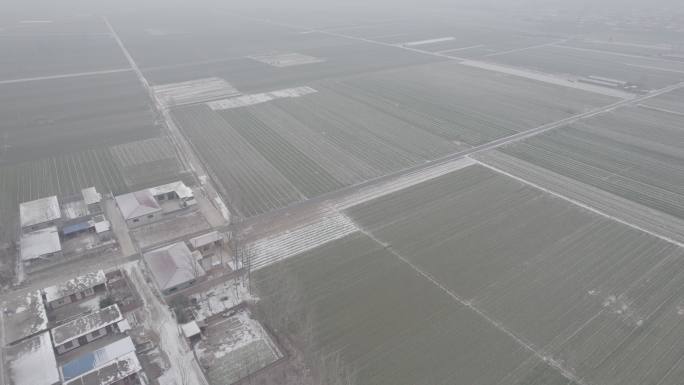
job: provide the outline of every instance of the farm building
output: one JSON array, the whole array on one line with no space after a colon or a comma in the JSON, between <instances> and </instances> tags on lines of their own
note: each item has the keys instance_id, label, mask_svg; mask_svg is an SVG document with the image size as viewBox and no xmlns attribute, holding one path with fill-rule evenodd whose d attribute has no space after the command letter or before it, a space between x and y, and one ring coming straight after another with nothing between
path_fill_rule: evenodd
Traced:
<instances>
[{"instance_id":1,"label":"farm building","mask_svg":"<svg viewBox=\"0 0 684 385\"><path fill-rule=\"evenodd\" d=\"M142 369L135 353L135 347L130 337L126 337L105 346L79 356L63 365L60 369L60 371L64 384L83 385L104 385L115 384L121 382L128 384L133 382L137 373Z\"/></svg>"},{"instance_id":2,"label":"farm building","mask_svg":"<svg viewBox=\"0 0 684 385\"><path fill-rule=\"evenodd\" d=\"M179 290L193 285L197 280L205 275L205 272L198 262L199 253L192 253L183 241L151 251L144 255L144 259L147 264L158 287L163 294L167 295Z\"/></svg>"},{"instance_id":3,"label":"farm building","mask_svg":"<svg viewBox=\"0 0 684 385\"><path fill-rule=\"evenodd\" d=\"M137 227L154 222L162 218L164 214L175 212L195 205L196 203L192 190L182 182L178 181L164 185L121 195L115 197L116 202L126 222L129 227Z\"/></svg>"},{"instance_id":4,"label":"farm building","mask_svg":"<svg viewBox=\"0 0 684 385\"><path fill-rule=\"evenodd\" d=\"M61 214L59 202L56 196L47 197L27 202L20 203L20 222L22 231L32 231L58 225L62 215Z\"/></svg>"},{"instance_id":5,"label":"farm building","mask_svg":"<svg viewBox=\"0 0 684 385\"><path fill-rule=\"evenodd\" d=\"M10 347L6 351L6 356L8 364L9 385L55 385L60 383L60 379L55 356L50 339L49 333L46 331Z\"/></svg>"},{"instance_id":6,"label":"farm building","mask_svg":"<svg viewBox=\"0 0 684 385\"><path fill-rule=\"evenodd\" d=\"M43 290L46 306L51 309L54 309L62 306L82 299L94 295L96 291L106 290L106 277L104 271L100 270L99 271L86 274L72 279L62 284L48 287Z\"/></svg>"},{"instance_id":7,"label":"farm building","mask_svg":"<svg viewBox=\"0 0 684 385\"><path fill-rule=\"evenodd\" d=\"M62 211L63 225L60 232L65 236L73 236L83 232L95 232L95 216L102 216L103 210L101 206L102 197L93 186L82 190L78 196L62 204Z\"/></svg>"},{"instance_id":8,"label":"farm building","mask_svg":"<svg viewBox=\"0 0 684 385\"><path fill-rule=\"evenodd\" d=\"M43 331L47 330L48 320L46 311L40 291L34 291L5 303L3 310L4 315L5 341L9 344L14 344L27 338L29 338Z\"/></svg>"},{"instance_id":9,"label":"farm building","mask_svg":"<svg viewBox=\"0 0 684 385\"><path fill-rule=\"evenodd\" d=\"M21 258L24 263L29 264L44 259L60 256L62 253L62 249L57 227L53 226L51 227L43 228L27 233L22 234L20 241L21 253Z\"/></svg>"},{"instance_id":10,"label":"farm building","mask_svg":"<svg viewBox=\"0 0 684 385\"><path fill-rule=\"evenodd\" d=\"M81 194L90 214L95 215L100 213L104 210L101 205L102 201L102 195L97 191L95 187L89 187L81 190Z\"/></svg>"},{"instance_id":11,"label":"farm building","mask_svg":"<svg viewBox=\"0 0 684 385\"><path fill-rule=\"evenodd\" d=\"M106 335L112 332L118 332L117 323L123 320L123 316L118 307L119 306L115 304L53 328L51 332L55 348L58 354L62 354Z\"/></svg>"}]
</instances>

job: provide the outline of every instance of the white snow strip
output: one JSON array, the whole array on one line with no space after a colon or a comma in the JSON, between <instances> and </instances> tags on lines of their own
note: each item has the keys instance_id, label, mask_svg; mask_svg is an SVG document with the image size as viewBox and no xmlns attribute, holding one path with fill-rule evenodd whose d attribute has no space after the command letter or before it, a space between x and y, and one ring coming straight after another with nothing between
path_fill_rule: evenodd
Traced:
<instances>
[{"instance_id":1,"label":"white snow strip","mask_svg":"<svg viewBox=\"0 0 684 385\"><path fill-rule=\"evenodd\" d=\"M241 94L238 90L222 78L214 77L195 79L195 80L159 85L151 87L154 94L160 104L166 107L171 106L175 106L205 102L212 100L237 96Z\"/></svg>"},{"instance_id":2,"label":"white snow strip","mask_svg":"<svg viewBox=\"0 0 684 385\"><path fill-rule=\"evenodd\" d=\"M244 107L268 102L276 99L287 98L296 98L315 93L318 91L308 86L298 87L256 94L246 95L232 98L209 102L207 104L212 110L221 110Z\"/></svg>"},{"instance_id":3,"label":"white snow strip","mask_svg":"<svg viewBox=\"0 0 684 385\"><path fill-rule=\"evenodd\" d=\"M431 44L455 40L455 37L440 37L442 38L437 38L425 40L409 42L402 43L402 45L411 47L412 46L417 46Z\"/></svg>"},{"instance_id":4,"label":"white snow strip","mask_svg":"<svg viewBox=\"0 0 684 385\"><path fill-rule=\"evenodd\" d=\"M360 204L424 182L464 168L475 164L475 160L465 157L462 158L404 175L395 179L382 184L365 188L350 196L348 196L335 203L336 210L343 210Z\"/></svg>"},{"instance_id":5,"label":"white snow strip","mask_svg":"<svg viewBox=\"0 0 684 385\"><path fill-rule=\"evenodd\" d=\"M599 215L635 229L653 236L678 246L684 248L684 244L668 237L655 233L644 228L611 215L573 199L556 192L548 189L507 172L478 160L475 160L475 162L496 172L514 179L520 182L569 202L575 205Z\"/></svg>"},{"instance_id":6,"label":"white snow strip","mask_svg":"<svg viewBox=\"0 0 684 385\"><path fill-rule=\"evenodd\" d=\"M256 270L290 257L294 256L345 236L357 231L355 224L343 214L336 213L332 215L324 217L317 221L311 222L293 230L287 231L267 238L261 239L246 246L247 253L250 257L251 269Z\"/></svg>"}]
</instances>

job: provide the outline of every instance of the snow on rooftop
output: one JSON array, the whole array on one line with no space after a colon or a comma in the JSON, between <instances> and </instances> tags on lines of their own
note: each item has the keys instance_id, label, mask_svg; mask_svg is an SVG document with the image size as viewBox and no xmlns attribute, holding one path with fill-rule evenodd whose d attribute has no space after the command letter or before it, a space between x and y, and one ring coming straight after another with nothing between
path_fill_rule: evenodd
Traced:
<instances>
[{"instance_id":1,"label":"snow on rooftop","mask_svg":"<svg viewBox=\"0 0 684 385\"><path fill-rule=\"evenodd\" d=\"M216 231L214 231L192 238L188 240L193 249L196 249L210 244L219 241L223 238L221 234Z\"/></svg>"},{"instance_id":2,"label":"snow on rooftop","mask_svg":"<svg viewBox=\"0 0 684 385\"><path fill-rule=\"evenodd\" d=\"M96 369L77 378L64 382L64 385L109 385L122 380L142 370L142 368L135 352L133 351L115 359L102 368Z\"/></svg>"},{"instance_id":3,"label":"snow on rooftop","mask_svg":"<svg viewBox=\"0 0 684 385\"><path fill-rule=\"evenodd\" d=\"M89 215L87 204L81 200L65 203L62 206L63 216L67 219L75 219L87 216Z\"/></svg>"},{"instance_id":4,"label":"snow on rooftop","mask_svg":"<svg viewBox=\"0 0 684 385\"><path fill-rule=\"evenodd\" d=\"M58 252L62 250L57 228L53 226L44 229L22 234L20 241L21 251L21 257L23 261L33 260L52 253Z\"/></svg>"},{"instance_id":5,"label":"snow on rooftop","mask_svg":"<svg viewBox=\"0 0 684 385\"><path fill-rule=\"evenodd\" d=\"M26 202L20 204L20 222L22 228L30 226L36 225L61 218L61 214L58 200L56 196L51 196L49 197L43 198L32 201Z\"/></svg>"},{"instance_id":6,"label":"snow on rooftop","mask_svg":"<svg viewBox=\"0 0 684 385\"><path fill-rule=\"evenodd\" d=\"M47 329L48 320L46 311L40 291L36 290L28 293L24 296L19 297L4 304L4 315L6 338L6 342L13 343Z\"/></svg>"},{"instance_id":7,"label":"snow on rooftop","mask_svg":"<svg viewBox=\"0 0 684 385\"><path fill-rule=\"evenodd\" d=\"M60 369L63 380L67 381L81 377L94 370L107 366L115 359L122 357L131 352L135 352L135 347L131 338L127 336L110 344L93 351L85 353L63 365Z\"/></svg>"},{"instance_id":8,"label":"snow on rooftop","mask_svg":"<svg viewBox=\"0 0 684 385\"><path fill-rule=\"evenodd\" d=\"M96 233L99 234L110 230L111 229L111 225L109 221L107 220L102 220L104 221L95 222L94 225Z\"/></svg>"},{"instance_id":9,"label":"snow on rooftop","mask_svg":"<svg viewBox=\"0 0 684 385\"><path fill-rule=\"evenodd\" d=\"M120 195L115 197L115 200L125 220L137 218L163 210L154 197L154 196L148 189Z\"/></svg>"},{"instance_id":10,"label":"snow on rooftop","mask_svg":"<svg viewBox=\"0 0 684 385\"><path fill-rule=\"evenodd\" d=\"M100 271L90 273L74 278L63 283L63 284L51 286L43 289L47 302L51 302L63 298L72 294L78 293L90 288L106 283L106 277L103 270L98 270Z\"/></svg>"},{"instance_id":11,"label":"snow on rooftop","mask_svg":"<svg viewBox=\"0 0 684 385\"><path fill-rule=\"evenodd\" d=\"M84 201L86 205L94 204L96 203L100 203L102 199L102 195L98 192L97 191L95 187L87 187L89 188L82 189L81 192Z\"/></svg>"},{"instance_id":12,"label":"snow on rooftop","mask_svg":"<svg viewBox=\"0 0 684 385\"><path fill-rule=\"evenodd\" d=\"M200 329L196 321L191 321L191 322L180 325L182 331L185 337L188 338L200 334Z\"/></svg>"},{"instance_id":13,"label":"snow on rooftop","mask_svg":"<svg viewBox=\"0 0 684 385\"><path fill-rule=\"evenodd\" d=\"M117 304L113 305L58 326L52 329L52 334L54 345L59 346L87 334L123 320L123 318Z\"/></svg>"},{"instance_id":14,"label":"snow on rooftop","mask_svg":"<svg viewBox=\"0 0 684 385\"><path fill-rule=\"evenodd\" d=\"M45 332L21 342L16 345L8 347L6 351L8 366L10 385L53 385L59 383L60 379L54 352L50 339L49 332Z\"/></svg>"},{"instance_id":15,"label":"snow on rooftop","mask_svg":"<svg viewBox=\"0 0 684 385\"><path fill-rule=\"evenodd\" d=\"M169 289L203 276L205 272L196 260L192 253L183 241L148 252L143 256L158 286L162 290Z\"/></svg>"},{"instance_id":16,"label":"snow on rooftop","mask_svg":"<svg viewBox=\"0 0 684 385\"><path fill-rule=\"evenodd\" d=\"M180 199L185 199L194 197L192 190L181 181L177 181L170 183L148 189L153 196L158 196L163 194L167 194L171 192L175 192Z\"/></svg>"}]
</instances>

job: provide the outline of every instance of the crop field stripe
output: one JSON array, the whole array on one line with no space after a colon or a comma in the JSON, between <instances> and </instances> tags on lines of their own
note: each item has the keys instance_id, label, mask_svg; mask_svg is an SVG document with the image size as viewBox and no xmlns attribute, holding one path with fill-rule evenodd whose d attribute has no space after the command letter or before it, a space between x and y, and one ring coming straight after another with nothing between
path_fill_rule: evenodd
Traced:
<instances>
[{"instance_id":1,"label":"crop field stripe","mask_svg":"<svg viewBox=\"0 0 684 385\"><path fill-rule=\"evenodd\" d=\"M567 379L581 385L589 385L569 370L564 367L562 363L552 358L540 351L532 344L516 334L500 322L492 318L486 313L471 302L463 299L451 290L437 281L434 277L417 266L396 251L389 245L381 241L357 224L357 228L361 232L393 254L398 259L409 266L418 274L432 283L458 303L474 312L488 323L511 338L524 348L532 353L542 361L547 363L558 371Z\"/></svg>"},{"instance_id":2,"label":"crop field stripe","mask_svg":"<svg viewBox=\"0 0 684 385\"><path fill-rule=\"evenodd\" d=\"M521 48L512 49L504 51L496 52L482 56L483 57L489 57L501 55L533 49L540 48L548 46L555 46L564 42L566 42L570 39L561 39L552 42L523 47Z\"/></svg>"},{"instance_id":3,"label":"crop field stripe","mask_svg":"<svg viewBox=\"0 0 684 385\"><path fill-rule=\"evenodd\" d=\"M537 184L531 182L519 177L497 168L477 159L472 159L477 163L500 174L505 175L520 182L530 186L571 203L584 209L637 230L668 242L681 248L684 248L684 244L675 240L653 232L634 224L607 214L602 211L587 205L574 199L569 198L557 192L549 190Z\"/></svg>"}]
</instances>

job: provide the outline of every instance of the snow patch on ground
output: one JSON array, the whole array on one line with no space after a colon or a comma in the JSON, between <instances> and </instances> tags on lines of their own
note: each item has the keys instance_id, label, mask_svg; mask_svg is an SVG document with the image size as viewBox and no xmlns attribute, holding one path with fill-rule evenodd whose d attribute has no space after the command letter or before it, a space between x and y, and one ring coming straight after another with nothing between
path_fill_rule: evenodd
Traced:
<instances>
[{"instance_id":1,"label":"snow patch on ground","mask_svg":"<svg viewBox=\"0 0 684 385\"><path fill-rule=\"evenodd\" d=\"M324 244L341 238L359 230L355 224L346 216L340 213L335 213L305 224L299 227L246 245L246 251L250 260L251 269L256 270L279 261L312 249Z\"/></svg>"},{"instance_id":2,"label":"snow patch on ground","mask_svg":"<svg viewBox=\"0 0 684 385\"><path fill-rule=\"evenodd\" d=\"M268 102L273 100L285 98L296 98L315 93L319 91L307 86L304 86L256 94L245 95L237 97L209 102L206 104L213 110L221 110L237 108L259 104Z\"/></svg>"}]
</instances>

